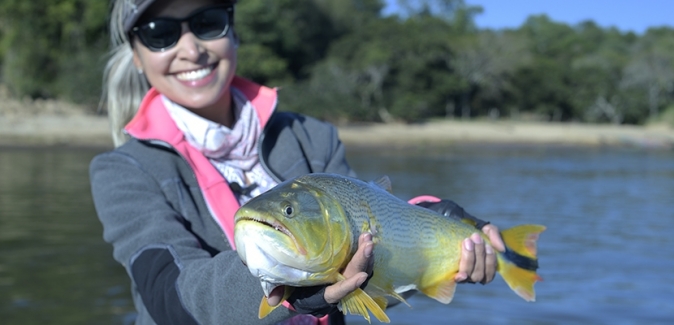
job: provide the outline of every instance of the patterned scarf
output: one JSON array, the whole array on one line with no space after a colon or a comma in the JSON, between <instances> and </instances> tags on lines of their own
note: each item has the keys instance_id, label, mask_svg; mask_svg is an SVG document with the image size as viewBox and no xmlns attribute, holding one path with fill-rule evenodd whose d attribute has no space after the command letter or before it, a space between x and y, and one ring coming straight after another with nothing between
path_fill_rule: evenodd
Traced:
<instances>
[{"instance_id":1,"label":"patterned scarf","mask_svg":"<svg viewBox=\"0 0 674 325\"><path fill-rule=\"evenodd\" d=\"M241 204L277 185L263 168L259 161L258 150L258 140L262 130L257 113L251 102L240 92L231 87L235 123L232 129L204 118L162 96L162 100L170 115L191 145L202 152L220 172L229 183Z\"/></svg>"}]
</instances>

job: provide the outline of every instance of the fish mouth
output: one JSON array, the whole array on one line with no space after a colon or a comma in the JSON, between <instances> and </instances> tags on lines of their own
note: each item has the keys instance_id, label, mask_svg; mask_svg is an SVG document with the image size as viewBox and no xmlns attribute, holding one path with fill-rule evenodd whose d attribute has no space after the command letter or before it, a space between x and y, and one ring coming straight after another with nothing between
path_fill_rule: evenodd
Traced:
<instances>
[{"instance_id":1,"label":"fish mouth","mask_svg":"<svg viewBox=\"0 0 674 325\"><path fill-rule=\"evenodd\" d=\"M271 221L264 220L259 218L249 217L243 217L238 221L249 221L261 224L267 227L272 228L279 232L284 234L289 237L294 241L295 241L295 239L291 232L282 224L279 222L274 220L270 222Z\"/></svg>"},{"instance_id":2,"label":"fish mouth","mask_svg":"<svg viewBox=\"0 0 674 325\"><path fill-rule=\"evenodd\" d=\"M245 216L240 218L237 222L242 221L248 221L260 224L270 228L272 228L276 231L285 235L293 242L295 246L298 250L301 255L307 255L307 251L298 241L296 237L281 223L273 219L270 221L259 218L249 216Z\"/></svg>"}]
</instances>

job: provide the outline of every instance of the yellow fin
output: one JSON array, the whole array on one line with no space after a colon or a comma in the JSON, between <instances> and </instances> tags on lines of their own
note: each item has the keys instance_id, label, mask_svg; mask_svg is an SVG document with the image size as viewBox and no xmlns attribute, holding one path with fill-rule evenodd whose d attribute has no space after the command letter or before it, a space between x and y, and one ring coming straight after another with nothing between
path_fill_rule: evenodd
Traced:
<instances>
[{"instance_id":1,"label":"yellow fin","mask_svg":"<svg viewBox=\"0 0 674 325\"><path fill-rule=\"evenodd\" d=\"M377 302L365 292L362 289L358 288L340 300L339 307L345 316L348 313L361 315L371 324L371 320L368 311L372 313L380 322L389 323L390 320L380 305L381 301ZM338 274L338 280L346 279L341 274Z\"/></svg>"},{"instance_id":2,"label":"yellow fin","mask_svg":"<svg viewBox=\"0 0 674 325\"><path fill-rule=\"evenodd\" d=\"M539 238L539 234L545 230L546 226L536 225L521 225L505 230L501 231L501 235L506 246L519 254L527 257L535 259L537 252L537 247L536 242Z\"/></svg>"},{"instance_id":3,"label":"yellow fin","mask_svg":"<svg viewBox=\"0 0 674 325\"><path fill-rule=\"evenodd\" d=\"M340 301L341 310L345 315L348 313L362 315L370 324L371 322L368 311L372 313L380 322L389 323L390 320L381 307L378 302L377 302L361 289L359 288L349 294Z\"/></svg>"},{"instance_id":4,"label":"yellow fin","mask_svg":"<svg viewBox=\"0 0 674 325\"><path fill-rule=\"evenodd\" d=\"M259 307L259 311L258 315L259 319L261 319L267 316L274 310L279 306L283 304L290 296L294 290L292 287L286 286L285 285L284 294L284 295L280 302L275 306L273 306L269 305L267 298L263 296Z\"/></svg>"},{"instance_id":5,"label":"yellow fin","mask_svg":"<svg viewBox=\"0 0 674 325\"><path fill-rule=\"evenodd\" d=\"M394 291L392 290L391 290L387 293L393 297L406 305L411 308L411 306L404 298Z\"/></svg>"},{"instance_id":6,"label":"yellow fin","mask_svg":"<svg viewBox=\"0 0 674 325\"><path fill-rule=\"evenodd\" d=\"M383 296L377 296L379 297L374 297L373 299L380 309L384 310L386 309L388 304L388 300Z\"/></svg>"},{"instance_id":7,"label":"yellow fin","mask_svg":"<svg viewBox=\"0 0 674 325\"><path fill-rule=\"evenodd\" d=\"M456 283L453 277L453 273L450 277L449 273L445 278L438 282L434 285L419 289L421 292L430 297L440 302L445 304L449 304L452 300L455 292L456 287Z\"/></svg>"},{"instance_id":8,"label":"yellow fin","mask_svg":"<svg viewBox=\"0 0 674 325\"><path fill-rule=\"evenodd\" d=\"M514 264L508 261L503 260L499 257L499 272L505 281L512 290L526 301L531 302L536 301L535 292L533 287L536 281L542 281L542 278L534 271L526 270L518 267Z\"/></svg>"},{"instance_id":9,"label":"yellow fin","mask_svg":"<svg viewBox=\"0 0 674 325\"><path fill-rule=\"evenodd\" d=\"M502 231L501 236L508 249L505 254L501 253L497 254L498 262L498 271L510 288L526 301L535 301L534 283L543 279L535 272L538 267L536 242L539 238L539 234L546 229L543 225L521 225Z\"/></svg>"}]
</instances>

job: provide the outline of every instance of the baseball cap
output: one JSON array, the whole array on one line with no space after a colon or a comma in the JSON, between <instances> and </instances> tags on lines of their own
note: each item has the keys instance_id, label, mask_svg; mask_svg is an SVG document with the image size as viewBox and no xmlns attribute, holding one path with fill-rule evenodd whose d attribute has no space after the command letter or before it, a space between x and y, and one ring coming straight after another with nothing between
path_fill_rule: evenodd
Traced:
<instances>
[{"instance_id":1,"label":"baseball cap","mask_svg":"<svg viewBox=\"0 0 674 325\"><path fill-rule=\"evenodd\" d=\"M123 21L124 31L128 33L134 26L138 20L142 15L151 5L158 0L124 0ZM235 4L238 0L224 0L223 2Z\"/></svg>"}]
</instances>

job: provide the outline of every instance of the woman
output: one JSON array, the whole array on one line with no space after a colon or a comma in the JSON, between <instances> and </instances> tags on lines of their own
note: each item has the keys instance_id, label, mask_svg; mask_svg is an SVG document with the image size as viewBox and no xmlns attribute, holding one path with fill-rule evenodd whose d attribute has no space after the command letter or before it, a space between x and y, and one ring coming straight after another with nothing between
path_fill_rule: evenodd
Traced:
<instances>
[{"instance_id":1,"label":"woman","mask_svg":"<svg viewBox=\"0 0 674 325\"><path fill-rule=\"evenodd\" d=\"M333 285L298 289L288 300L288 308L278 308L261 321L257 316L262 290L258 280L251 275L234 250L232 216L240 204L290 178L312 172L324 172L355 176L345 160L343 147L333 127L311 118L289 113L275 113L276 91L235 76L238 41L234 28L233 2L209 0L116 0L111 15L112 54L106 68L105 97L111 121L116 150L96 156L90 169L93 196L98 215L104 227L104 239L114 246L114 258L125 267L131 279L134 302L138 312L136 324L210 324L343 323L343 317L335 305L341 298L365 283L372 264L372 239L370 234L361 234L357 252L344 271L346 279ZM475 234L465 241L458 281L487 283L493 279L495 268L494 251ZM478 223L477 227L487 233L497 249L504 248L497 228L471 217L450 201L422 203L449 216L471 219ZM279 289L268 296L269 304L279 304Z\"/></svg>"}]
</instances>

